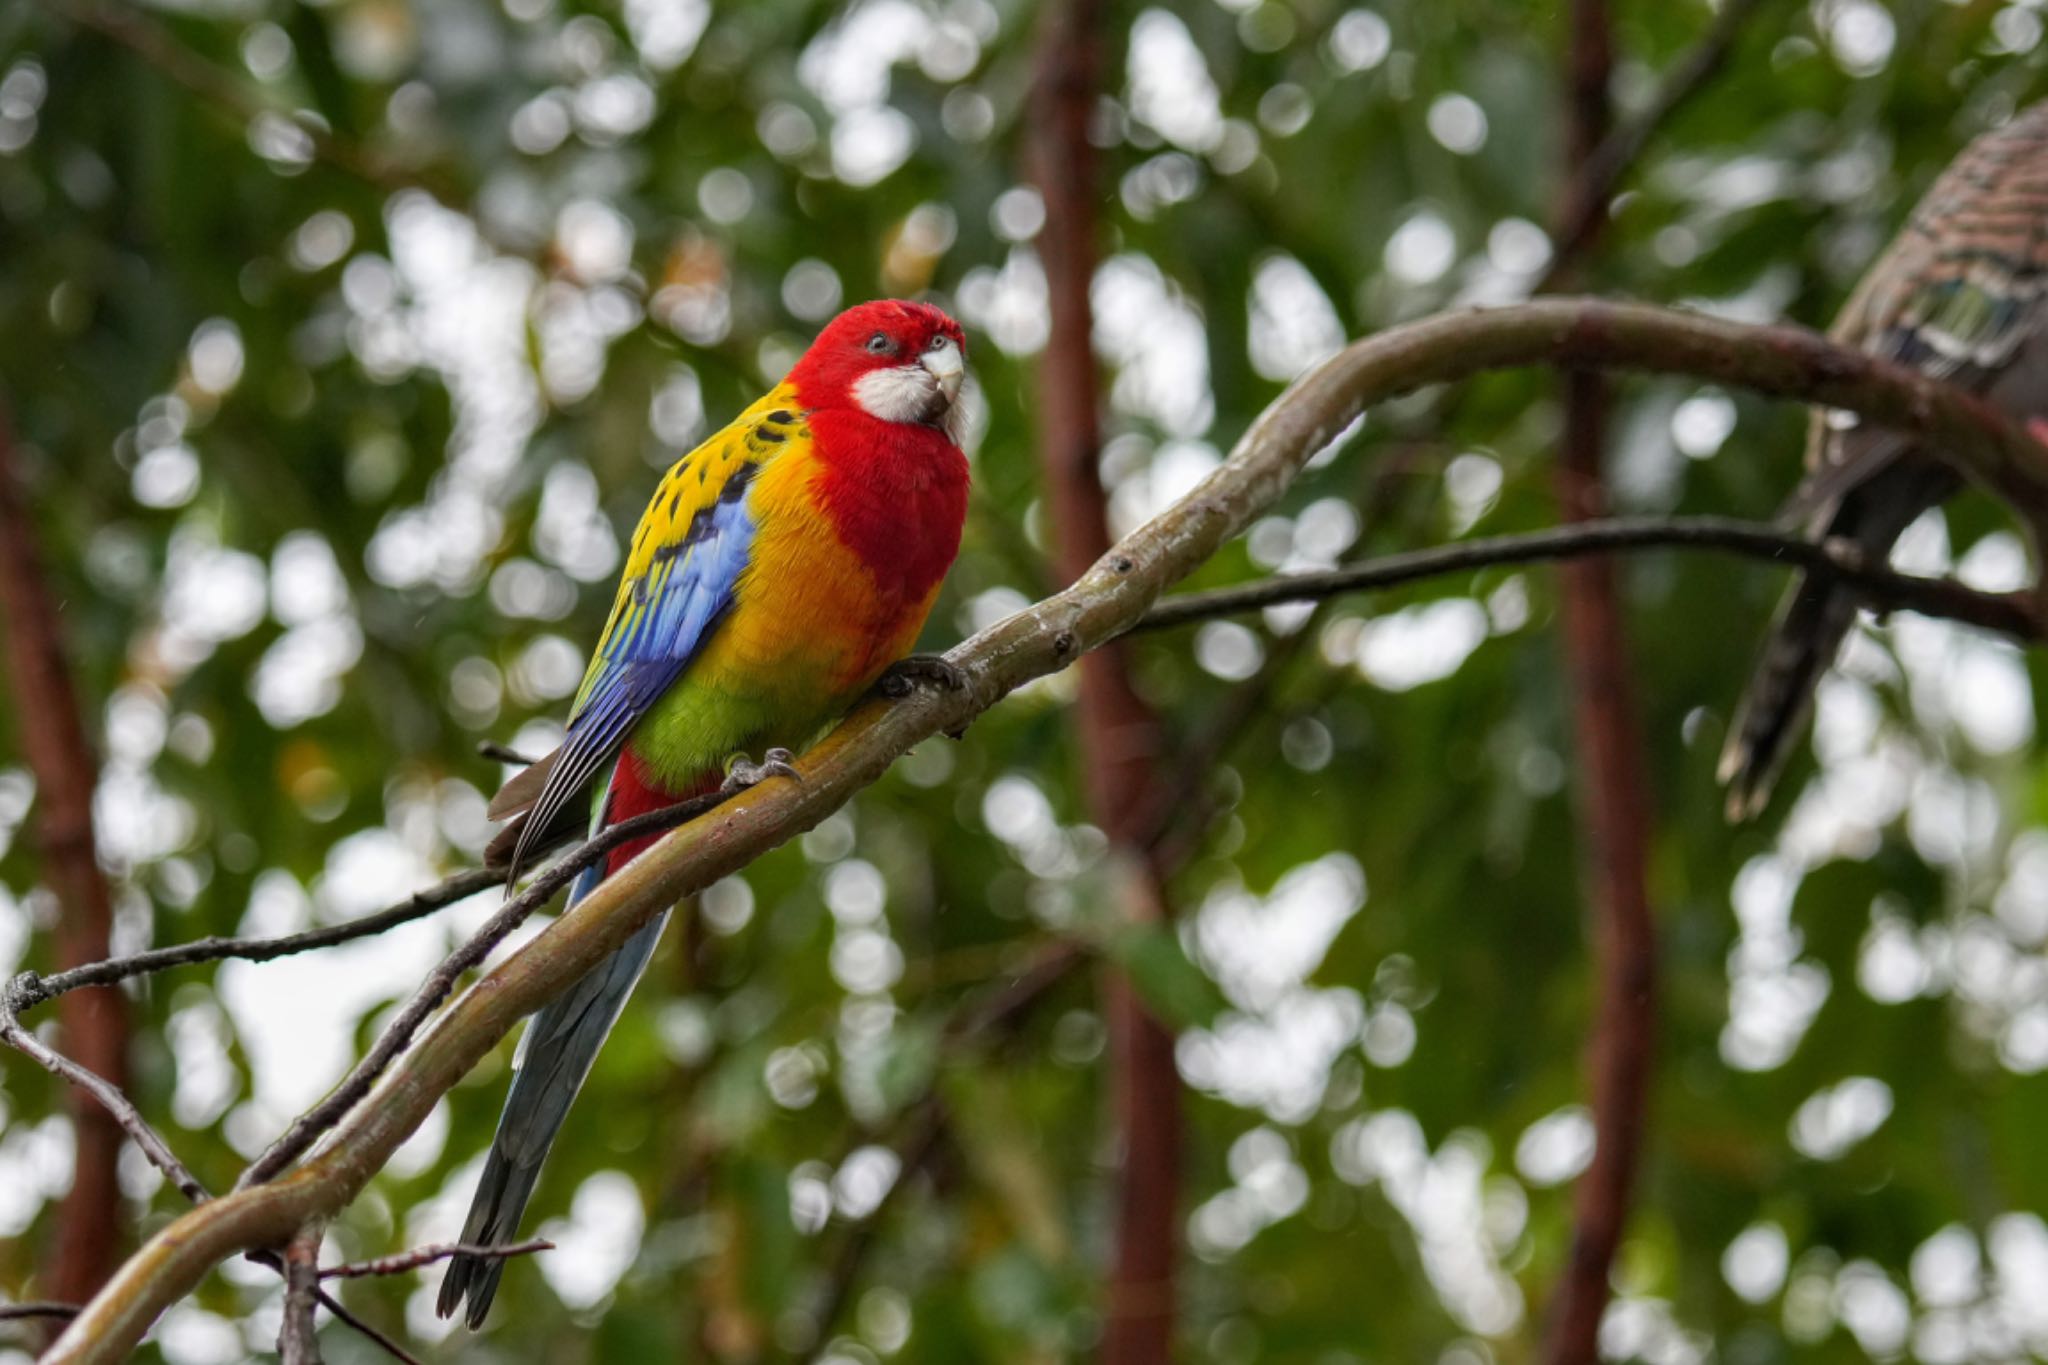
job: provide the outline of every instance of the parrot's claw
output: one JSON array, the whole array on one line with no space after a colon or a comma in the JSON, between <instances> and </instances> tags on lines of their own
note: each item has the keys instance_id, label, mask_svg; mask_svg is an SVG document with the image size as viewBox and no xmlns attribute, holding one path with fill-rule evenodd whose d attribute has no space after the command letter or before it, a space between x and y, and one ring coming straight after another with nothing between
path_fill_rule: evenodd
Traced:
<instances>
[{"instance_id":1,"label":"parrot's claw","mask_svg":"<svg viewBox=\"0 0 2048 1365\"><path fill-rule=\"evenodd\" d=\"M720 789L722 793L729 795L745 791L772 777L782 777L801 782L801 775L793 765L794 754L786 748L776 747L766 750L760 763L756 764L743 754L734 758L728 766L727 775Z\"/></svg>"},{"instance_id":2,"label":"parrot's claw","mask_svg":"<svg viewBox=\"0 0 2048 1365\"><path fill-rule=\"evenodd\" d=\"M876 683L877 691L886 698L899 699L909 696L919 682L927 682L947 690L964 690L968 684L968 675L940 654L913 654L891 665Z\"/></svg>"}]
</instances>

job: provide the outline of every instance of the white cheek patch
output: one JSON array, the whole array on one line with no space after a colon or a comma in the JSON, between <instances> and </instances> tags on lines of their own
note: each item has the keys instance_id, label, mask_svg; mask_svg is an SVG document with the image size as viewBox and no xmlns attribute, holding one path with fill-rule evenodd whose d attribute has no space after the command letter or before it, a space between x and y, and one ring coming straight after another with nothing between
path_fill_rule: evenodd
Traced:
<instances>
[{"instance_id":1,"label":"white cheek patch","mask_svg":"<svg viewBox=\"0 0 2048 1365\"><path fill-rule=\"evenodd\" d=\"M856 380L850 391L857 405L870 416L888 422L923 423L938 415L944 401L935 377L919 363L875 369Z\"/></svg>"}]
</instances>

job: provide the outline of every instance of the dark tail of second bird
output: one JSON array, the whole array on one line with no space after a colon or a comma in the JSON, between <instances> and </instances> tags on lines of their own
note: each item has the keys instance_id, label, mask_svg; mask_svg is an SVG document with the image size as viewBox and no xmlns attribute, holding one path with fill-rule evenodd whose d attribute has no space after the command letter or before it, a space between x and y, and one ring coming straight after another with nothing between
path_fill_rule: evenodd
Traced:
<instances>
[{"instance_id":1,"label":"dark tail of second bird","mask_svg":"<svg viewBox=\"0 0 2048 1365\"><path fill-rule=\"evenodd\" d=\"M1857 592L1826 576L1801 572L1783 598L1750 683L1736 711L1720 761L1718 777L1727 789L1727 817L1738 822L1759 814L1810 717L1817 685L1833 663L1860 606ZM1845 539L1858 546L1868 563L1882 566L1899 536L1922 512L1948 498L1959 482L1947 467L1927 458L1901 457L1886 464L1838 496L1832 514L1810 526L1820 537Z\"/></svg>"}]
</instances>

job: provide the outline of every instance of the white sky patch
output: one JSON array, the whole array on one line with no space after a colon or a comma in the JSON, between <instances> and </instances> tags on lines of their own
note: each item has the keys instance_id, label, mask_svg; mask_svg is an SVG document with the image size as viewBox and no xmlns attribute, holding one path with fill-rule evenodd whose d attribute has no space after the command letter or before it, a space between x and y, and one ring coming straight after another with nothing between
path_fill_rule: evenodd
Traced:
<instances>
[{"instance_id":1,"label":"white sky patch","mask_svg":"<svg viewBox=\"0 0 2048 1365\"><path fill-rule=\"evenodd\" d=\"M1241 888L1221 888L1211 894L1181 932L1191 954L1237 1008L1218 1019L1214 1028L1189 1030L1176 1049L1179 1066L1189 1083L1241 1106L1260 1109L1279 1122L1297 1123L1320 1104L1335 1059L1354 1041L1365 1022L1364 1002L1349 988L1318 990L1306 985L1340 931L1365 903L1364 872L1349 854L1332 854L1289 871L1264 898Z\"/></svg>"},{"instance_id":2,"label":"white sky patch","mask_svg":"<svg viewBox=\"0 0 2048 1365\"><path fill-rule=\"evenodd\" d=\"M1322 1102L1334 1064L1357 1037L1366 1013L1358 993L1348 988L1317 989L1299 985L1284 992L1269 1008L1259 1012L1225 1011L1210 1029L1188 1029L1176 1042L1176 1066L1188 1084L1241 1108L1263 1112L1277 1123L1300 1124L1313 1115Z\"/></svg>"},{"instance_id":3,"label":"white sky patch","mask_svg":"<svg viewBox=\"0 0 2048 1365\"><path fill-rule=\"evenodd\" d=\"M1747 1302L1757 1305L1766 1301L1783 1287L1789 1264L1789 1245L1783 1227L1773 1222L1752 1223L1731 1239L1721 1258L1721 1271L1724 1279L1735 1293Z\"/></svg>"},{"instance_id":4,"label":"white sky patch","mask_svg":"<svg viewBox=\"0 0 2048 1365\"><path fill-rule=\"evenodd\" d=\"M1189 1218L1189 1240L1197 1255L1220 1261L1246 1244L1261 1230L1301 1210L1311 1189L1308 1174L1294 1158L1287 1137L1264 1124L1239 1136L1229 1150L1228 1167L1234 1182L1196 1208Z\"/></svg>"},{"instance_id":5,"label":"white sky patch","mask_svg":"<svg viewBox=\"0 0 2048 1365\"><path fill-rule=\"evenodd\" d=\"M876 184L902 166L916 146L918 129L908 116L891 107L879 106L845 112L835 121L831 135L831 158L835 175L846 184L861 187Z\"/></svg>"},{"instance_id":6,"label":"white sky patch","mask_svg":"<svg viewBox=\"0 0 2048 1365\"><path fill-rule=\"evenodd\" d=\"M1576 1177L1589 1166L1595 1151L1595 1130L1590 1114L1582 1105L1570 1105L1552 1112L1529 1125L1517 1139L1514 1164L1525 1180L1537 1187L1555 1186Z\"/></svg>"},{"instance_id":7,"label":"white sky patch","mask_svg":"<svg viewBox=\"0 0 2048 1365\"><path fill-rule=\"evenodd\" d=\"M1222 137L1223 121L1217 87L1184 22L1164 9L1150 8L1142 11L1132 26L1127 58L1128 102L1133 116L1180 148L1202 153L1215 147Z\"/></svg>"},{"instance_id":8,"label":"white sky patch","mask_svg":"<svg viewBox=\"0 0 2048 1365\"><path fill-rule=\"evenodd\" d=\"M710 14L709 0L625 0L624 15L629 34L642 59L653 72L668 72L681 64L694 50L708 22Z\"/></svg>"},{"instance_id":9,"label":"white sky patch","mask_svg":"<svg viewBox=\"0 0 2048 1365\"><path fill-rule=\"evenodd\" d=\"M1824 967L1801 957L1803 941L1790 922L1791 903L1804 868L1787 857L1773 854L1752 858L1736 876L1731 899L1742 930L1729 958L1729 1018L1722 1031L1719 1048L1723 1061L1739 1070L1756 1071L1775 1069L1791 1057L1830 992L1830 979Z\"/></svg>"},{"instance_id":10,"label":"white sky patch","mask_svg":"<svg viewBox=\"0 0 2048 1365\"><path fill-rule=\"evenodd\" d=\"M1434 283L1448 272L1457 259L1457 240L1449 224L1434 209L1420 208L1413 213L1390 235L1384 250L1384 262L1388 271L1403 283L1418 286Z\"/></svg>"},{"instance_id":11,"label":"white sky patch","mask_svg":"<svg viewBox=\"0 0 2048 1365\"><path fill-rule=\"evenodd\" d=\"M620 563L620 548L610 520L602 514L596 477L581 462L567 461L552 466L545 477L533 535L534 544L541 557L581 581L594 582L609 579Z\"/></svg>"},{"instance_id":12,"label":"white sky patch","mask_svg":"<svg viewBox=\"0 0 2048 1365\"><path fill-rule=\"evenodd\" d=\"M999 269L976 265L961 280L957 299L964 321L1008 356L1032 355L1043 349L1049 337L1048 292L1043 269L1034 252L1021 246L1010 251Z\"/></svg>"},{"instance_id":13,"label":"white sky patch","mask_svg":"<svg viewBox=\"0 0 2048 1365\"><path fill-rule=\"evenodd\" d=\"M1292 256L1276 254L1263 261L1255 272L1250 291L1249 347L1254 370L1268 379L1287 381L1336 352L1344 343L1344 332L1334 305L1306 268Z\"/></svg>"},{"instance_id":14,"label":"white sky patch","mask_svg":"<svg viewBox=\"0 0 2048 1365\"><path fill-rule=\"evenodd\" d=\"M626 1174L616 1171L603 1171L590 1176L577 1189L568 1219L552 1219L543 1224L536 1235L555 1243L556 1250L536 1258L549 1285L571 1309L594 1307L612 1292L637 1255L646 1218L638 1189Z\"/></svg>"},{"instance_id":15,"label":"white sky patch","mask_svg":"<svg viewBox=\"0 0 2048 1365\"><path fill-rule=\"evenodd\" d=\"M266 963L224 962L216 978L219 998L234 1022L250 1062L253 1107L250 1117L268 1140L293 1116L319 1099L354 1060L355 1027L366 1012L392 999L401 999L464 930L454 921L425 920L313 954ZM258 878L242 931L276 935L311 926L317 901L320 924L349 919L391 903L434 880L434 869L390 829L375 828L352 835L333 846L312 898L286 873L271 871Z\"/></svg>"},{"instance_id":16,"label":"white sky patch","mask_svg":"<svg viewBox=\"0 0 2048 1365\"><path fill-rule=\"evenodd\" d=\"M907 0L863 0L810 42L798 59L798 79L835 115L882 104L889 96L893 66L914 57L930 31L931 21L925 10Z\"/></svg>"},{"instance_id":17,"label":"white sky patch","mask_svg":"<svg viewBox=\"0 0 2048 1365\"><path fill-rule=\"evenodd\" d=\"M1207 329L1199 312L1147 256L1124 253L1102 263L1090 287L1095 318L1094 344L1098 353L1117 368L1111 391L1112 404L1122 411L1148 419L1170 436L1196 437L1207 431L1214 419L1214 398L1210 386Z\"/></svg>"},{"instance_id":18,"label":"white sky patch","mask_svg":"<svg viewBox=\"0 0 2048 1365\"><path fill-rule=\"evenodd\" d=\"M1373 69L1384 61L1392 49L1391 31L1386 21L1374 11L1362 8L1352 10L1343 15L1331 29L1328 45L1330 60L1340 71L1353 73Z\"/></svg>"},{"instance_id":19,"label":"white sky patch","mask_svg":"<svg viewBox=\"0 0 2048 1365\"><path fill-rule=\"evenodd\" d=\"M916 145L917 129L907 116L887 104L894 66L917 56L933 39L933 19L924 9L906 0L866 0L832 23L807 45L798 62L798 77L834 117L828 140L834 173L845 183L860 186L875 184L901 166Z\"/></svg>"},{"instance_id":20,"label":"white sky patch","mask_svg":"<svg viewBox=\"0 0 2048 1365\"><path fill-rule=\"evenodd\" d=\"M1896 41L1896 24L1884 7L1871 0L1816 0L1812 7L1815 26L1838 65L1851 76L1870 76L1882 71L1891 59Z\"/></svg>"},{"instance_id":21,"label":"white sky patch","mask_svg":"<svg viewBox=\"0 0 2048 1365\"><path fill-rule=\"evenodd\" d=\"M1431 103L1426 116L1426 125L1432 137L1447 150L1459 155L1472 155L1484 147L1489 131L1488 120L1481 106L1467 95L1450 93L1438 97Z\"/></svg>"},{"instance_id":22,"label":"white sky patch","mask_svg":"<svg viewBox=\"0 0 2048 1365\"><path fill-rule=\"evenodd\" d=\"M1499 1251L1487 1225L1486 1171L1491 1156L1483 1136L1469 1132L1454 1133L1432 1154L1418 1120L1405 1110L1389 1109L1347 1123L1331 1138L1331 1161L1339 1177L1357 1186L1376 1185L1412 1228L1426 1273L1453 1319L1467 1330L1483 1336L1501 1336L1514 1330L1523 1320L1525 1304L1518 1285L1502 1268Z\"/></svg>"},{"instance_id":23,"label":"white sky patch","mask_svg":"<svg viewBox=\"0 0 2048 1365\"><path fill-rule=\"evenodd\" d=\"M1121 536L1180 501L1221 465L1223 459L1213 446L1197 441L1168 441L1154 450L1146 463L1122 474L1112 482L1110 514L1113 534Z\"/></svg>"},{"instance_id":24,"label":"white sky patch","mask_svg":"<svg viewBox=\"0 0 2048 1365\"><path fill-rule=\"evenodd\" d=\"M1290 990L1303 984L1321 963L1339 931L1366 903L1365 872L1349 854L1332 854L1290 870L1262 897L1241 887L1218 888L1205 899L1186 932L1193 955L1237 1007L1253 1011L1272 1008Z\"/></svg>"},{"instance_id":25,"label":"white sky patch","mask_svg":"<svg viewBox=\"0 0 2048 1365\"><path fill-rule=\"evenodd\" d=\"M1362 676L1385 691L1399 692L1449 677L1457 671L1490 633L1486 610L1472 599L1457 597L1406 608L1365 622L1358 635L1356 663Z\"/></svg>"},{"instance_id":26,"label":"white sky patch","mask_svg":"<svg viewBox=\"0 0 2048 1365\"><path fill-rule=\"evenodd\" d=\"M539 293L537 272L530 263L491 253L467 217L444 208L422 193L394 195L385 212L393 260L358 255L343 269L343 297L351 312L347 330L350 349L372 378L394 381L421 364L436 370L451 397L456 415L445 466L432 482L425 503L389 514L367 548L366 565L377 581L400 588L433 583L452 593L476 587L485 555L500 541L503 522L498 506L542 413L542 394L528 351L529 309ZM558 281L557 302L537 319L545 336L543 350L571 358L564 373L595 384L592 348L602 323L617 325L617 308L598 307L574 326L564 325L576 288Z\"/></svg>"},{"instance_id":27,"label":"white sky patch","mask_svg":"<svg viewBox=\"0 0 2048 1365\"><path fill-rule=\"evenodd\" d=\"M1875 1132L1892 1113L1893 1099L1890 1087L1874 1077L1850 1077L1809 1097L1796 1111L1789 1126L1789 1139L1797 1151L1816 1160L1832 1160L1845 1154L1848 1150Z\"/></svg>"}]
</instances>

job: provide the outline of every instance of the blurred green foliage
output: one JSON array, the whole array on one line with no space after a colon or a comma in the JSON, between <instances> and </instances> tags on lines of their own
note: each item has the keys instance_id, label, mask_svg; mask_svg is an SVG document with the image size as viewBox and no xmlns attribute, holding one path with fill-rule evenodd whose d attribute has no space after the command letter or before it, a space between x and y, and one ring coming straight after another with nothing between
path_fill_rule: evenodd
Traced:
<instances>
[{"instance_id":1,"label":"blurred green foliage","mask_svg":"<svg viewBox=\"0 0 2048 1365\"><path fill-rule=\"evenodd\" d=\"M838 302L927 290L964 316L983 409L970 537L925 642L939 647L1048 588L1031 390L1044 313L1019 149L1037 15L1018 0L584 4L577 0L206 0L133 12L221 85L115 40L88 0L0 6L0 370L105 772L99 814L126 947L358 914L476 856L498 768L473 756L480 738L544 744L608 604L617 548L661 468L774 379ZM1549 572L1488 572L1336 608L1295 656L1189 808L1181 940L1112 945L1179 1026L1192 1100L1181 1340L1188 1361L1526 1360L1567 1253L1589 989ZM1096 1337L1115 1152L1104 1119L1102 1026L1086 979L1067 984L990 1058L940 1061L943 1022L1051 937L1101 926L1111 873L1080 810L1057 678L907 760L843 814L723 887L668 941L559 1142L528 1225L564 1241L545 1265L517 1264L485 1335L430 1345L432 1276L346 1285L357 1311L444 1359L1049 1361L1084 1355ZM2038 667L2001 647L1911 622L1867 642L1823 707L1823 740L1760 828L1724 827L1710 768L1779 577L1751 565L1660 554L1625 572L1656 802L1662 1020L1641 1191L1606 1340L1616 1358L2006 1360L2048 1350L2040 1133L2048 1119L2048 796L2034 770ZM1559 16L1522 0L1180 0L1113 8L1099 344L1114 389L1105 470L1126 521L1174 493L1336 338L1527 288L1558 187ZM1767 0L1718 79L1653 141L1590 268L1600 290L1821 325L1948 155L2036 91L2041 17L2029 4ZM203 1179L223 1187L481 909L361 954L159 977L138 992L135 1095ZM1553 380L1526 373L1377 412L1199 581L1549 522ZM1611 444L1620 507L1765 516L1794 481L1803 414L1674 382L1625 384ZM332 1231L331 1257L366 1257L453 1232L500 1103L509 1042ZM0 1089L0 1288L29 1296L65 1174L56 1088L17 1058ZM1180 744L1197 741L1295 616L1145 639L1140 674ZM236 1264L165 1320L142 1358L198 1363L271 1349L275 1280ZM49 937L18 758L0 746L0 962L47 967ZM1617 3L1618 101L1631 111L1712 19L1703 3ZM835 1265L894 1169L882 1151L932 1084L947 1115L936 1149L876 1219L838 1321L815 1322ZM1947 519L1956 557L1996 579L2019 551L1991 508L1964 502ZM138 1236L179 1208L137 1164ZM333 132L322 153L298 126L250 108L301 109ZM329 1359L372 1360L374 1349L330 1325Z\"/></svg>"}]
</instances>

